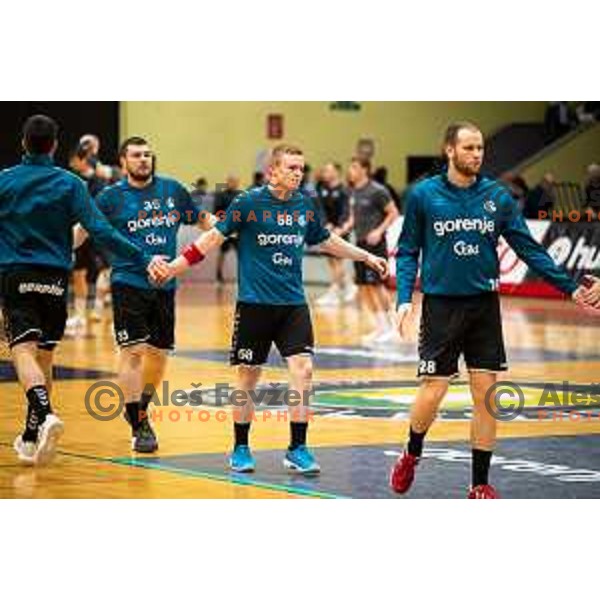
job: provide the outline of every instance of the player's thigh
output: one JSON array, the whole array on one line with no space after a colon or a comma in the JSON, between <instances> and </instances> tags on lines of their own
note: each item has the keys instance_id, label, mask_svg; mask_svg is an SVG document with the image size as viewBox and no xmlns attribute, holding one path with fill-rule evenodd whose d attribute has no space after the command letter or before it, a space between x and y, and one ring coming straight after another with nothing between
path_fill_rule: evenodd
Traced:
<instances>
[{"instance_id":1,"label":"player's thigh","mask_svg":"<svg viewBox=\"0 0 600 600\"><path fill-rule=\"evenodd\" d=\"M120 284L114 284L112 292L113 300L114 331L116 343L123 348L147 342L151 335L151 325L150 316L152 304L146 290L139 289L134 287Z\"/></svg>"},{"instance_id":2,"label":"player's thigh","mask_svg":"<svg viewBox=\"0 0 600 600\"><path fill-rule=\"evenodd\" d=\"M487 293L476 298L471 302L468 313L468 326L465 331L464 350L466 364L469 370L473 370L497 372L507 370L507 362L505 349L499 296L495 293Z\"/></svg>"},{"instance_id":3,"label":"player's thigh","mask_svg":"<svg viewBox=\"0 0 600 600\"><path fill-rule=\"evenodd\" d=\"M20 343L35 341L42 344L50 342L54 345L62 339L66 322L67 306L68 275L66 271L50 269L32 269L5 273L2 277L3 318L6 338L10 348Z\"/></svg>"},{"instance_id":4,"label":"player's thigh","mask_svg":"<svg viewBox=\"0 0 600 600\"><path fill-rule=\"evenodd\" d=\"M152 347L161 350L170 351L174 350L175 344L175 327L176 323L175 298L176 293L175 290L151 290L149 296L149 310L148 317L149 337L146 343Z\"/></svg>"},{"instance_id":5,"label":"player's thigh","mask_svg":"<svg viewBox=\"0 0 600 600\"><path fill-rule=\"evenodd\" d=\"M422 304L422 313L419 340L419 361L417 373L418 377L430 377L450 378L458 375L458 361L462 350L464 329L464 310L459 301L446 297L425 295Z\"/></svg>"},{"instance_id":6,"label":"player's thigh","mask_svg":"<svg viewBox=\"0 0 600 600\"><path fill-rule=\"evenodd\" d=\"M253 366L263 365L267 360L274 337L276 325L276 308L269 305L253 304L240 302L236 306L230 352L230 364L236 366L240 365Z\"/></svg>"},{"instance_id":7,"label":"player's thigh","mask_svg":"<svg viewBox=\"0 0 600 600\"><path fill-rule=\"evenodd\" d=\"M296 306L286 306L279 309L280 316L278 320L275 338L275 344L282 357L286 359L293 356L300 355L312 357L314 354L314 333L310 311L308 305L300 305Z\"/></svg>"}]
</instances>

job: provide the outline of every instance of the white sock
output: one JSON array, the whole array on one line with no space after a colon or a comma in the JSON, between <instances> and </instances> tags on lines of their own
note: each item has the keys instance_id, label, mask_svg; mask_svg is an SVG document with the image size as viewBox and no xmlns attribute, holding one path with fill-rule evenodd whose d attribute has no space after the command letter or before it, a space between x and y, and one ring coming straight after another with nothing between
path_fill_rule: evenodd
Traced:
<instances>
[{"instance_id":1,"label":"white sock","mask_svg":"<svg viewBox=\"0 0 600 600\"><path fill-rule=\"evenodd\" d=\"M378 329L382 331L386 331L390 325L388 317L386 312L381 311L376 313L375 314Z\"/></svg>"},{"instance_id":2,"label":"white sock","mask_svg":"<svg viewBox=\"0 0 600 600\"><path fill-rule=\"evenodd\" d=\"M78 317L85 318L85 316L87 305L87 298L75 297L74 303L75 315Z\"/></svg>"}]
</instances>

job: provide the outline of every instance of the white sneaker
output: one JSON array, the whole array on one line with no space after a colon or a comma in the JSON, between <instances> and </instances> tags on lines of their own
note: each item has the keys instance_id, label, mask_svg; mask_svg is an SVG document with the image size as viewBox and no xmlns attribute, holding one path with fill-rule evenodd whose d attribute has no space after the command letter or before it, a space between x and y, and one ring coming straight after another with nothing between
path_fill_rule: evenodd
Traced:
<instances>
[{"instance_id":1,"label":"white sneaker","mask_svg":"<svg viewBox=\"0 0 600 600\"><path fill-rule=\"evenodd\" d=\"M383 331L379 329L375 329L375 330L368 334L361 337L361 344L364 346L371 346L377 338L381 336L384 332Z\"/></svg>"},{"instance_id":2,"label":"white sneaker","mask_svg":"<svg viewBox=\"0 0 600 600\"><path fill-rule=\"evenodd\" d=\"M391 328L382 333L374 339L372 343L375 345L392 345L400 343L401 341L400 337L397 331Z\"/></svg>"},{"instance_id":3,"label":"white sneaker","mask_svg":"<svg viewBox=\"0 0 600 600\"><path fill-rule=\"evenodd\" d=\"M34 466L34 458L36 451L36 442L24 442L21 434L14 439L13 447L17 455L20 462L25 465L30 466Z\"/></svg>"},{"instance_id":4,"label":"white sneaker","mask_svg":"<svg viewBox=\"0 0 600 600\"><path fill-rule=\"evenodd\" d=\"M37 450L34 456L34 463L39 466L48 464L52 461L56 452L56 447L59 439L63 433L64 429L64 424L57 416L51 413L47 415L44 421L39 427Z\"/></svg>"},{"instance_id":5,"label":"white sneaker","mask_svg":"<svg viewBox=\"0 0 600 600\"><path fill-rule=\"evenodd\" d=\"M345 287L342 292L341 297L342 302L346 304L351 303L354 301L358 293L358 286L352 284Z\"/></svg>"},{"instance_id":6,"label":"white sneaker","mask_svg":"<svg viewBox=\"0 0 600 600\"><path fill-rule=\"evenodd\" d=\"M66 323L66 330L73 334L80 333L84 333L87 328L87 324L85 318L79 316L75 316L68 319Z\"/></svg>"},{"instance_id":7,"label":"white sneaker","mask_svg":"<svg viewBox=\"0 0 600 600\"><path fill-rule=\"evenodd\" d=\"M317 299L316 304L319 306L338 306L340 303L340 297L339 299L337 288L331 288L323 295Z\"/></svg>"}]
</instances>

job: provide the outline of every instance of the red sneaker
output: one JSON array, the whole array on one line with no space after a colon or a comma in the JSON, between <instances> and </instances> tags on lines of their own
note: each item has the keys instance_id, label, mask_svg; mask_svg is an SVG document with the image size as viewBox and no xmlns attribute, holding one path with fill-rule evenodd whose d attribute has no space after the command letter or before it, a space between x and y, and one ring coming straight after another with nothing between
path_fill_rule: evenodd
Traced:
<instances>
[{"instance_id":1,"label":"red sneaker","mask_svg":"<svg viewBox=\"0 0 600 600\"><path fill-rule=\"evenodd\" d=\"M399 494L405 494L410 488L414 479L415 473L415 469L419 461L419 458L410 454L405 451L395 464L390 474L390 478L389 482L392 490Z\"/></svg>"},{"instance_id":2,"label":"red sneaker","mask_svg":"<svg viewBox=\"0 0 600 600\"><path fill-rule=\"evenodd\" d=\"M490 485L478 485L469 489L468 499L499 499L500 497L498 493L494 487Z\"/></svg>"}]
</instances>

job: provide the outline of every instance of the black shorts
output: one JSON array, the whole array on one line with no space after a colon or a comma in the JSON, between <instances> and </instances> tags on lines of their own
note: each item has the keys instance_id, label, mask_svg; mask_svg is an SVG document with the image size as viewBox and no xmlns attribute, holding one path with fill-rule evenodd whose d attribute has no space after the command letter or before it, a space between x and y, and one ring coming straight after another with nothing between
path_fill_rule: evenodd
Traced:
<instances>
[{"instance_id":1,"label":"black shorts","mask_svg":"<svg viewBox=\"0 0 600 600\"><path fill-rule=\"evenodd\" d=\"M383 281L380 274L366 266L364 262L355 262L355 281L356 285L382 285ZM362 241L357 242L357 246L373 254L378 257L387 258L387 244L384 238L381 243L375 246L369 245Z\"/></svg>"},{"instance_id":2,"label":"black shorts","mask_svg":"<svg viewBox=\"0 0 600 600\"><path fill-rule=\"evenodd\" d=\"M175 290L157 290L142 289L117 283L112 285L112 290L115 338L118 345L124 347L144 343L163 350L173 350L175 338Z\"/></svg>"},{"instance_id":3,"label":"black shorts","mask_svg":"<svg viewBox=\"0 0 600 600\"><path fill-rule=\"evenodd\" d=\"M0 274L0 295L3 312L5 333L8 343L11 348L21 343L37 341L39 349L53 350L64 334L67 315L67 302L69 273L65 270L49 268L40 266L9 271Z\"/></svg>"},{"instance_id":4,"label":"black shorts","mask_svg":"<svg viewBox=\"0 0 600 600\"><path fill-rule=\"evenodd\" d=\"M469 370L507 371L507 364L503 338L499 296L494 292L472 296L439 296L427 295L423 296L421 326L419 344L419 354L418 377L452 377L458 375L458 361L461 353Z\"/></svg>"},{"instance_id":5,"label":"black shorts","mask_svg":"<svg viewBox=\"0 0 600 600\"><path fill-rule=\"evenodd\" d=\"M239 241L237 237L227 237L223 243L220 247L220 253L225 254L232 250L236 250L237 252L238 246Z\"/></svg>"},{"instance_id":6,"label":"black shorts","mask_svg":"<svg viewBox=\"0 0 600 600\"><path fill-rule=\"evenodd\" d=\"M230 364L235 365L261 365L266 362L273 342L284 359L289 357L301 354L314 354L314 338L310 312L307 305L277 305L255 304L239 302L236 309L230 356Z\"/></svg>"},{"instance_id":7,"label":"black shorts","mask_svg":"<svg viewBox=\"0 0 600 600\"><path fill-rule=\"evenodd\" d=\"M109 264L102 253L98 252L90 239L86 239L84 243L75 250L74 270L88 270L87 280L94 281L100 271L109 267Z\"/></svg>"}]
</instances>

